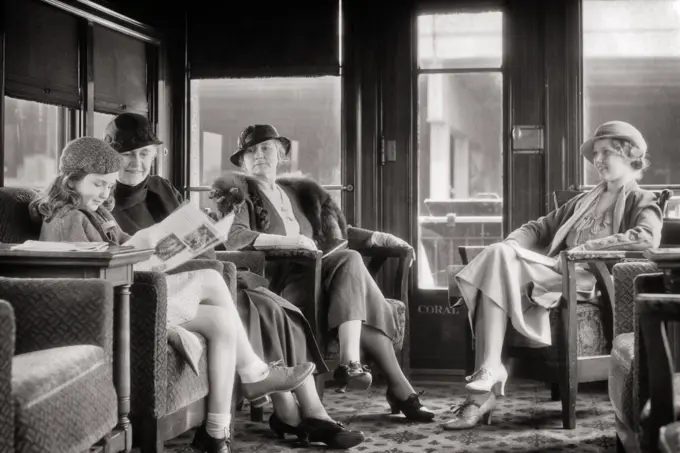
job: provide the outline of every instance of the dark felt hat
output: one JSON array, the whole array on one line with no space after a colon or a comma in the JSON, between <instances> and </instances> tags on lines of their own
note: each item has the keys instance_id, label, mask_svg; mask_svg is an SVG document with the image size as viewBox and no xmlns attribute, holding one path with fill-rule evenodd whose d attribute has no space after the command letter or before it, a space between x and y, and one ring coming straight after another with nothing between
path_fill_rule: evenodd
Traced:
<instances>
[{"instance_id":1,"label":"dark felt hat","mask_svg":"<svg viewBox=\"0 0 680 453\"><path fill-rule=\"evenodd\" d=\"M94 137L82 137L69 142L61 153L59 170L63 173L68 173L83 172L89 174L105 174L116 173L121 169L122 163L122 157L112 147L102 140Z\"/></svg>"},{"instance_id":2,"label":"dark felt hat","mask_svg":"<svg viewBox=\"0 0 680 453\"><path fill-rule=\"evenodd\" d=\"M250 125L243 130L239 136L237 144L238 149L234 152L230 158L231 162L236 166L240 166L240 157L248 148L272 139L277 140L283 145L286 156L290 153L291 143L290 139L280 135L272 125Z\"/></svg>"},{"instance_id":3,"label":"dark felt hat","mask_svg":"<svg viewBox=\"0 0 680 453\"><path fill-rule=\"evenodd\" d=\"M127 112L117 116L107 125L104 135L104 141L110 144L112 148L121 153L127 152L150 145L158 145L164 143L157 138L152 129L149 120L145 116L135 113Z\"/></svg>"}]
</instances>

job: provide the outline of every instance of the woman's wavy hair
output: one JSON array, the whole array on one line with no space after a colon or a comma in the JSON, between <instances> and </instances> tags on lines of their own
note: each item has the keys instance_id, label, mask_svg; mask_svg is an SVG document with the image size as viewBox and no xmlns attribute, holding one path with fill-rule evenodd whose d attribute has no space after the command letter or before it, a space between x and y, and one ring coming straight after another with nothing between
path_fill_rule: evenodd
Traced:
<instances>
[{"instance_id":1,"label":"woman's wavy hair","mask_svg":"<svg viewBox=\"0 0 680 453\"><path fill-rule=\"evenodd\" d=\"M636 179L641 179L644 171L650 166L650 162L645 152L626 139L612 138L610 140L612 148L618 152L621 156L627 160L631 168L637 172Z\"/></svg>"},{"instance_id":2,"label":"woman's wavy hair","mask_svg":"<svg viewBox=\"0 0 680 453\"><path fill-rule=\"evenodd\" d=\"M36 208L38 213L42 216L44 221L49 221L62 210L68 208L77 208L82 202L82 198L76 189L76 185L83 180L88 173L81 171L59 174L50 185L43 196L36 202ZM102 205L106 210L112 210L115 204L115 200L112 192L108 199Z\"/></svg>"}]
</instances>

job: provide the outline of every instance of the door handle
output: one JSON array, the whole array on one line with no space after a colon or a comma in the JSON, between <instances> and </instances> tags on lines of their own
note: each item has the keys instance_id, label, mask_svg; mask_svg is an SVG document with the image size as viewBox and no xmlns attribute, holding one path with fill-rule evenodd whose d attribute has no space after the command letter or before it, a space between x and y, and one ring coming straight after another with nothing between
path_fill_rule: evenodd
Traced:
<instances>
[{"instance_id":1,"label":"door handle","mask_svg":"<svg viewBox=\"0 0 680 453\"><path fill-rule=\"evenodd\" d=\"M351 183L347 185L323 185L322 187L327 190L340 190L349 192L353 192L354 191L354 187Z\"/></svg>"}]
</instances>

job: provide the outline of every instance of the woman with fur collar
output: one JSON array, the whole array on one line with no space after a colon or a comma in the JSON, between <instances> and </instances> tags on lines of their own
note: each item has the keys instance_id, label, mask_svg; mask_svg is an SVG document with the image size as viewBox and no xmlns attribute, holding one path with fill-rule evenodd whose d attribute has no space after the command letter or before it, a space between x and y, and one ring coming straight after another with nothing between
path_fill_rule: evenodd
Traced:
<instances>
[{"instance_id":1,"label":"woman with fur collar","mask_svg":"<svg viewBox=\"0 0 680 453\"><path fill-rule=\"evenodd\" d=\"M159 176L149 175L161 141L154 135L147 117L134 113L124 113L114 118L107 126L103 139L119 154L123 164L118 174L115 192L115 205L112 214L124 232L132 234L161 222L183 203L183 198L170 182ZM323 373L328 371L318 346L314 341L311 327L300 310L277 295L266 289L266 279L255 276L244 280L243 273L239 272L237 298L238 312L250 338L252 345L258 356L269 362L281 362L291 365L299 363L312 362L316 365L316 372ZM295 400L290 392L278 392L275 398L275 411L298 416L298 410L302 412L303 420L296 430L290 433L314 443L324 443L331 448L350 448L364 441L363 432L350 429L335 421L327 412L318 396L313 376L309 375L294 391L299 403L287 404ZM286 435L285 427L275 424L275 420L270 426L278 435ZM258 407L268 402L268 397L255 402L251 400L251 406ZM202 256L215 255L211 250Z\"/></svg>"},{"instance_id":2,"label":"woman with fur collar","mask_svg":"<svg viewBox=\"0 0 680 453\"><path fill-rule=\"evenodd\" d=\"M368 271L360 254L352 249L374 246L393 246L411 248L407 243L393 235L348 227L341 211L326 191L316 182L308 178L297 176L276 177L279 163L287 158L290 151L290 139L281 136L272 125L251 125L240 133L238 150L231 156L231 162L242 168L243 172L223 176L213 183L213 196L222 215L230 212L241 199L246 198L239 208L226 245L233 249L253 249L283 246L314 250L346 238L349 243L349 250L338 250L322 260L322 287L328 307L327 327L329 331L337 331L340 350L340 364L334 371L334 378L344 387L367 389L373 380L369 369L360 362L361 347L377 361L385 372L389 382L387 398L394 413L402 412L410 420L431 421L435 414L421 405L419 398L400 368L392 344L396 331L392 306L385 298ZM272 280L270 288L298 306L307 297L301 281L305 273L289 263L269 263L267 271Z\"/></svg>"},{"instance_id":3,"label":"woman with fur collar","mask_svg":"<svg viewBox=\"0 0 680 453\"><path fill-rule=\"evenodd\" d=\"M648 165L646 156L647 146L642 134L630 124L613 120L598 127L593 137L581 145L581 154L596 167L602 182L592 190L574 198L558 209L535 221L531 221L511 233L506 240L489 246L456 275L455 279L469 313L470 321L475 332L477 357L476 370L467 380L468 397L455 412L455 417L444 424L445 429L470 429L481 420L487 423L495 405L496 396L503 396L508 373L500 360L508 319L517 331L539 347L551 345L549 310L557 305L561 299L562 276L560 252L564 250L642 250L658 247L661 239L662 215L654 193L640 189L636 181ZM579 300L590 300L595 297L595 276L577 266L575 278Z\"/></svg>"}]
</instances>

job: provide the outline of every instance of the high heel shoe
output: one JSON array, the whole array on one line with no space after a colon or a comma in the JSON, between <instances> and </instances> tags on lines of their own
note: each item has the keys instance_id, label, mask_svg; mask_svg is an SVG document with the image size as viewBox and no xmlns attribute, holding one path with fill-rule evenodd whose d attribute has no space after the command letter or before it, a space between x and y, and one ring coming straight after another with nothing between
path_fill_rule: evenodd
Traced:
<instances>
[{"instance_id":1,"label":"high heel shoe","mask_svg":"<svg viewBox=\"0 0 680 453\"><path fill-rule=\"evenodd\" d=\"M262 407L267 401L268 396L272 393L291 391L299 387L308 376L314 371L315 367L314 363L308 362L290 367L284 366L283 361L269 363L268 376L259 381L250 383L243 383L242 388L244 397L249 400L254 407Z\"/></svg>"},{"instance_id":2,"label":"high heel shoe","mask_svg":"<svg viewBox=\"0 0 680 453\"><path fill-rule=\"evenodd\" d=\"M492 413L495 409L496 405L495 394L490 393L488 399L480 405L479 403L468 399L461 405L454 408L453 411L454 418L445 422L441 425L444 430L459 430L470 429L477 425L480 421L486 425L490 425Z\"/></svg>"},{"instance_id":3,"label":"high heel shoe","mask_svg":"<svg viewBox=\"0 0 680 453\"><path fill-rule=\"evenodd\" d=\"M338 393L344 393L347 388L361 390L366 390L371 386L372 378L369 367L357 361L353 361L346 364L340 364L335 370L333 376L335 381L339 384L339 388L335 390Z\"/></svg>"},{"instance_id":4,"label":"high heel shoe","mask_svg":"<svg viewBox=\"0 0 680 453\"><path fill-rule=\"evenodd\" d=\"M336 449L348 449L360 444L364 441L364 436L362 432L349 430L340 423L327 420L309 418L305 419L296 427L283 422L275 413L269 419L269 426L279 439L284 439L287 434L295 435L303 446L309 446L310 443L317 442L326 444L329 448Z\"/></svg>"},{"instance_id":5,"label":"high heel shoe","mask_svg":"<svg viewBox=\"0 0 680 453\"><path fill-rule=\"evenodd\" d=\"M363 432L351 430L345 427L342 423L334 421L311 418L304 418L298 428L304 432L305 437L300 439L303 445L307 445L310 443L322 443L326 445L331 449L349 449L363 442L365 438Z\"/></svg>"},{"instance_id":6,"label":"high heel shoe","mask_svg":"<svg viewBox=\"0 0 680 453\"><path fill-rule=\"evenodd\" d=\"M468 384L464 387L474 393L483 393L492 392L497 396L505 396L505 385L508 378L508 374L506 368L502 365L494 370L490 370L486 368L481 368L470 376L466 377Z\"/></svg>"},{"instance_id":7,"label":"high heel shoe","mask_svg":"<svg viewBox=\"0 0 680 453\"><path fill-rule=\"evenodd\" d=\"M415 421L430 422L434 417L436 415L420 403L419 397L422 393L418 394L414 393L408 396L406 400L399 400L388 387L386 394L386 398L391 410L391 414L396 414L403 413L408 420Z\"/></svg>"}]
</instances>

